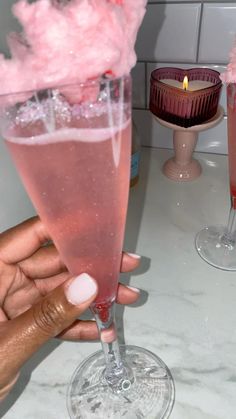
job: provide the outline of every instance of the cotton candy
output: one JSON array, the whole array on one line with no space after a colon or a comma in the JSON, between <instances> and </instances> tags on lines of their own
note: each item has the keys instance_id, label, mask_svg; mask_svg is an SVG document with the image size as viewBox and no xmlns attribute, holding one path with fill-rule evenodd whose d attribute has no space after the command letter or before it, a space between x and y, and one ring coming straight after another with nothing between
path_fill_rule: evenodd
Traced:
<instances>
[{"instance_id":1,"label":"cotton candy","mask_svg":"<svg viewBox=\"0 0 236 419\"><path fill-rule=\"evenodd\" d=\"M29 4L27 0L21 0L13 6L13 13L23 27L23 34L9 34L8 41L11 54L10 60L0 54L0 94L20 92L72 83L83 82L100 77L105 74L117 77L128 74L136 62L136 55L134 49L137 33L145 13L146 0L77 0L65 1L64 7L56 1L42 0Z\"/></svg>"}]
</instances>

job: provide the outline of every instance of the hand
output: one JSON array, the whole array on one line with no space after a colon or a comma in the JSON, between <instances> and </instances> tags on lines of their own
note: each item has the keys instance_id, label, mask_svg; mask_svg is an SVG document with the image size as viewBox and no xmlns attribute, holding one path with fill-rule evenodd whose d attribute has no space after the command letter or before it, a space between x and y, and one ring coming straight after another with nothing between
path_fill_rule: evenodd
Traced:
<instances>
[{"instance_id":1,"label":"hand","mask_svg":"<svg viewBox=\"0 0 236 419\"><path fill-rule=\"evenodd\" d=\"M75 340L92 340L98 338L98 331L95 322L76 320L89 306L95 298L97 293L97 285L95 280L86 274L82 274L76 278L71 278L56 249L52 244L45 246L50 238L42 222L37 218L33 218L5 232L0 235L0 400L5 397L16 381L21 367L39 348L51 338L57 336L64 339ZM138 290L119 284L117 302L121 304L130 304L136 301L140 295ZM131 271L139 265L139 258L134 255L123 254L121 271Z\"/></svg>"}]
</instances>

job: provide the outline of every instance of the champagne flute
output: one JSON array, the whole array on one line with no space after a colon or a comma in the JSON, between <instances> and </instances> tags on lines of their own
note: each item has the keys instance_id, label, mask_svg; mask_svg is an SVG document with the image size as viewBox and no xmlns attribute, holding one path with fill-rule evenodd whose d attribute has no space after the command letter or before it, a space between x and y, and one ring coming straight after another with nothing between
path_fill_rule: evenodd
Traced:
<instances>
[{"instance_id":1,"label":"champagne flute","mask_svg":"<svg viewBox=\"0 0 236 419\"><path fill-rule=\"evenodd\" d=\"M71 418L133 418L167 418L172 410L174 398L174 387L171 375L165 364L155 355L144 349L133 346L124 346L119 349L114 315L128 200L131 153L131 82L130 75L115 79L103 78L85 83L63 86L16 94L0 96L0 124L2 134L25 186L40 217L45 224L63 260L71 274L76 275L85 272L97 279L99 290L96 300L91 309L95 316L99 330L103 350L96 353L84 361L75 372L68 390L67 404Z\"/></svg>"},{"instance_id":2,"label":"champagne flute","mask_svg":"<svg viewBox=\"0 0 236 419\"><path fill-rule=\"evenodd\" d=\"M232 83L227 85L227 109L228 117L227 121L228 125L228 155L229 171L230 189L231 207L227 226L212 226L204 228L203 230L199 232L196 238L196 248L200 256L211 265L217 268L230 271L236 271L236 84Z\"/></svg>"}]
</instances>

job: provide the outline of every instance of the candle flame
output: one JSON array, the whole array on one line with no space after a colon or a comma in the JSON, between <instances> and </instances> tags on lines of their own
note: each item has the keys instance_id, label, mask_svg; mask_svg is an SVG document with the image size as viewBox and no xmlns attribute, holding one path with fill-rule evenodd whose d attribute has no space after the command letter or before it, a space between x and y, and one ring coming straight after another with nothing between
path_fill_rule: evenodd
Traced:
<instances>
[{"instance_id":1,"label":"candle flame","mask_svg":"<svg viewBox=\"0 0 236 419\"><path fill-rule=\"evenodd\" d=\"M188 83L188 78L189 77L185 76L183 82L183 88L185 91L188 90L188 86L189 82Z\"/></svg>"}]
</instances>

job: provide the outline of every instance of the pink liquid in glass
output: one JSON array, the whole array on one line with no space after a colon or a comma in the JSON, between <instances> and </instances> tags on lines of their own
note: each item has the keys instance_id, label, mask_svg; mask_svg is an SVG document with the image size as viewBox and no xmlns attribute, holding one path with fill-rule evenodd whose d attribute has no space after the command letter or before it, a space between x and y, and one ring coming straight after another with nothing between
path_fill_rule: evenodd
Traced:
<instances>
[{"instance_id":1,"label":"pink liquid in glass","mask_svg":"<svg viewBox=\"0 0 236 419\"><path fill-rule=\"evenodd\" d=\"M130 167L131 131L130 122L121 129L117 131L113 139L109 138L111 132L107 129L87 129L67 128L53 133L30 138L20 138L18 133L8 135L6 142L29 195L38 213L45 224L65 264L73 275L77 275L83 272L87 272L95 278L99 285L99 293L96 300L98 305L110 302L115 299L117 289L120 267L125 225L128 197Z\"/></svg>"},{"instance_id":2,"label":"pink liquid in glass","mask_svg":"<svg viewBox=\"0 0 236 419\"><path fill-rule=\"evenodd\" d=\"M233 207L236 209L236 84L230 84L227 88L227 100L228 104L227 108L228 112L228 151L229 165L230 185L230 189Z\"/></svg>"}]
</instances>

